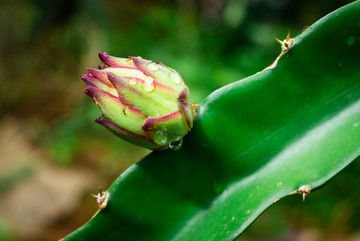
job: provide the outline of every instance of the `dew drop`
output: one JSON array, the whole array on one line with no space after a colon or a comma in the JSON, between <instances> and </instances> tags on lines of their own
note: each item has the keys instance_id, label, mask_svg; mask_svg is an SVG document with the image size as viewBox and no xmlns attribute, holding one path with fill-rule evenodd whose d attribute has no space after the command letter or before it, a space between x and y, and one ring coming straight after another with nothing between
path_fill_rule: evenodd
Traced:
<instances>
[{"instance_id":1,"label":"dew drop","mask_svg":"<svg viewBox=\"0 0 360 241\"><path fill-rule=\"evenodd\" d=\"M172 150L179 150L181 147L183 143L183 139L180 137L179 137L175 139L169 143L169 148Z\"/></svg>"},{"instance_id":2,"label":"dew drop","mask_svg":"<svg viewBox=\"0 0 360 241\"><path fill-rule=\"evenodd\" d=\"M167 143L168 137L166 133L166 132L159 130L158 130L154 132L153 137L154 141L159 144L161 145L165 145Z\"/></svg>"},{"instance_id":3,"label":"dew drop","mask_svg":"<svg viewBox=\"0 0 360 241\"><path fill-rule=\"evenodd\" d=\"M129 78L129 84L134 86L134 85L138 84L137 83L136 79L131 78L130 80Z\"/></svg>"},{"instance_id":4,"label":"dew drop","mask_svg":"<svg viewBox=\"0 0 360 241\"><path fill-rule=\"evenodd\" d=\"M159 69L158 65L156 64L151 62L151 63L148 64L147 67L149 70L153 70L154 71Z\"/></svg>"},{"instance_id":5,"label":"dew drop","mask_svg":"<svg viewBox=\"0 0 360 241\"><path fill-rule=\"evenodd\" d=\"M153 79L151 77L147 77L145 78L144 79L143 88L146 92L150 92L154 90L155 86Z\"/></svg>"},{"instance_id":6,"label":"dew drop","mask_svg":"<svg viewBox=\"0 0 360 241\"><path fill-rule=\"evenodd\" d=\"M175 72L171 72L173 73L170 73L170 77L173 82L179 84L181 82L181 78L179 74Z\"/></svg>"},{"instance_id":7,"label":"dew drop","mask_svg":"<svg viewBox=\"0 0 360 241\"><path fill-rule=\"evenodd\" d=\"M152 84L145 84L144 82L143 88L146 92L150 92L154 90L154 85Z\"/></svg>"}]
</instances>

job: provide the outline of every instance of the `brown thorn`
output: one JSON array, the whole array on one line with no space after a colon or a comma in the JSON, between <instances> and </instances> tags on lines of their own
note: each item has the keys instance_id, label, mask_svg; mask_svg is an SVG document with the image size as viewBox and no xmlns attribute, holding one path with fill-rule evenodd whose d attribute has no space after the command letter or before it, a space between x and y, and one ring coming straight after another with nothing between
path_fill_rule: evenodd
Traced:
<instances>
[{"instance_id":1,"label":"brown thorn","mask_svg":"<svg viewBox=\"0 0 360 241\"><path fill-rule=\"evenodd\" d=\"M103 191L102 193L102 190L100 186L99 187L99 193L97 195L91 194L90 195L95 198L97 199L103 197L104 193Z\"/></svg>"},{"instance_id":2,"label":"brown thorn","mask_svg":"<svg viewBox=\"0 0 360 241\"><path fill-rule=\"evenodd\" d=\"M310 186L308 185L304 185L300 187L296 192L302 195L303 199L303 202L305 202L305 199L306 195L310 194L312 190Z\"/></svg>"},{"instance_id":3,"label":"brown thorn","mask_svg":"<svg viewBox=\"0 0 360 241\"><path fill-rule=\"evenodd\" d=\"M283 41L282 41L277 38L274 39L279 43L281 44L279 45L283 45Z\"/></svg>"},{"instance_id":4,"label":"brown thorn","mask_svg":"<svg viewBox=\"0 0 360 241\"><path fill-rule=\"evenodd\" d=\"M103 192L100 186L99 189L99 193L97 195L91 194L92 197L96 198L98 205L100 210L105 208L107 205L108 200L109 196L109 192L107 191Z\"/></svg>"},{"instance_id":5,"label":"brown thorn","mask_svg":"<svg viewBox=\"0 0 360 241\"><path fill-rule=\"evenodd\" d=\"M290 39L290 29L289 29L286 39L286 41L289 41Z\"/></svg>"}]
</instances>

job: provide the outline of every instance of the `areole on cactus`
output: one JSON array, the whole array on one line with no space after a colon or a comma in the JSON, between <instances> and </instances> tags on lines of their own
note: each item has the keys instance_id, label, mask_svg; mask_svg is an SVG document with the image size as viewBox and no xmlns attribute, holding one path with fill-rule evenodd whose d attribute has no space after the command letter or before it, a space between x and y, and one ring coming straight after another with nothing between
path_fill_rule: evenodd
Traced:
<instances>
[{"instance_id":1,"label":"areole on cactus","mask_svg":"<svg viewBox=\"0 0 360 241\"><path fill-rule=\"evenodd\" d=\"M166 66L159 62L157 63L137 57L119 58L111 56L104 52L99 54L99 57L105 65L100 65L98 69L88 68L88 75L81 75L81 79L86 83L85 93L90 96L100 109L102 116L96 119L95 121L123 139L137 145L154 150L165 149L169 147L173 149L181 147L182 137L192 129L194 112L192 105L189 99L189 90L182 78L176 71Z\"/></svg>"}]
</instances>

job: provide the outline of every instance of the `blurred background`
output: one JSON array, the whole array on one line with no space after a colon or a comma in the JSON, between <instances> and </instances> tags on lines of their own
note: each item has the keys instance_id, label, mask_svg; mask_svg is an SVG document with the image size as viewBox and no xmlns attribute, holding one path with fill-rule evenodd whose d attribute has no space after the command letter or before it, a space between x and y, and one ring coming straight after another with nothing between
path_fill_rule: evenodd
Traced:
<instances>
[{"instance_id":1,"label":"blurred background","mask_svg":"<svg viewBox=\"0 0 360 241\"><path fill-rule=\"evenodd\" d=\"M99 185L105 189L128 167L146 155L149 151L126 143L93 121L100 114L97 108L83 92L85 86L79 77L81 73L86 73L85 67L97 67L100 63L96 53L103 51L118 57L137 56L161 62L175 69L181 74L191 90L192 102L199 103L215 89L260 71L272 63L281 50L274 38L284 39L289 29L294 37L301 33L302 29L328 13L350 2L345 0L294 1L288 0L137 0L125 1L105 0L47 0L25 1L2 0L0 4L0 164L0 240L57 240L86 222L97 211L97 203L89 194L98 192ZM311 194L304 204L298 195L285 198L271 207L238 240L360 240L360 191L359 182L360 164L358 159L322 189Z\"/></svg>"}]
</instances>

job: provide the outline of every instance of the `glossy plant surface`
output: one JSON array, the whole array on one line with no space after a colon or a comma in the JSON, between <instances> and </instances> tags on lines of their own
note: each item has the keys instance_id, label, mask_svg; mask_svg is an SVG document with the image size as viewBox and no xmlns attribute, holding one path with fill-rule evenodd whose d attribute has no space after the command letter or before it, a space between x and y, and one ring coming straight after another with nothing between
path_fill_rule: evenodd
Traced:
<instances>
[{"instance_id":1,"label":"glossy plant surface","mask_svg":"<svg viewBox=\"0 0 360 241\"><path fill-rule=\"evenodd\" d=\"M183 147L178 151L155 151L123 173L108 190L110 195L107 206L86 224L65 238L65 240L234 240L267 208L279 199L305 187L313 190L324 184L357 157L360 153L360 2L355 2L327 15L296 37L293 47L279 59L277 66L221 88L208 96L198 109L193 129L184 139ZM299 205L303 200L299 194Z\"/></svg>"}]
</instances>

